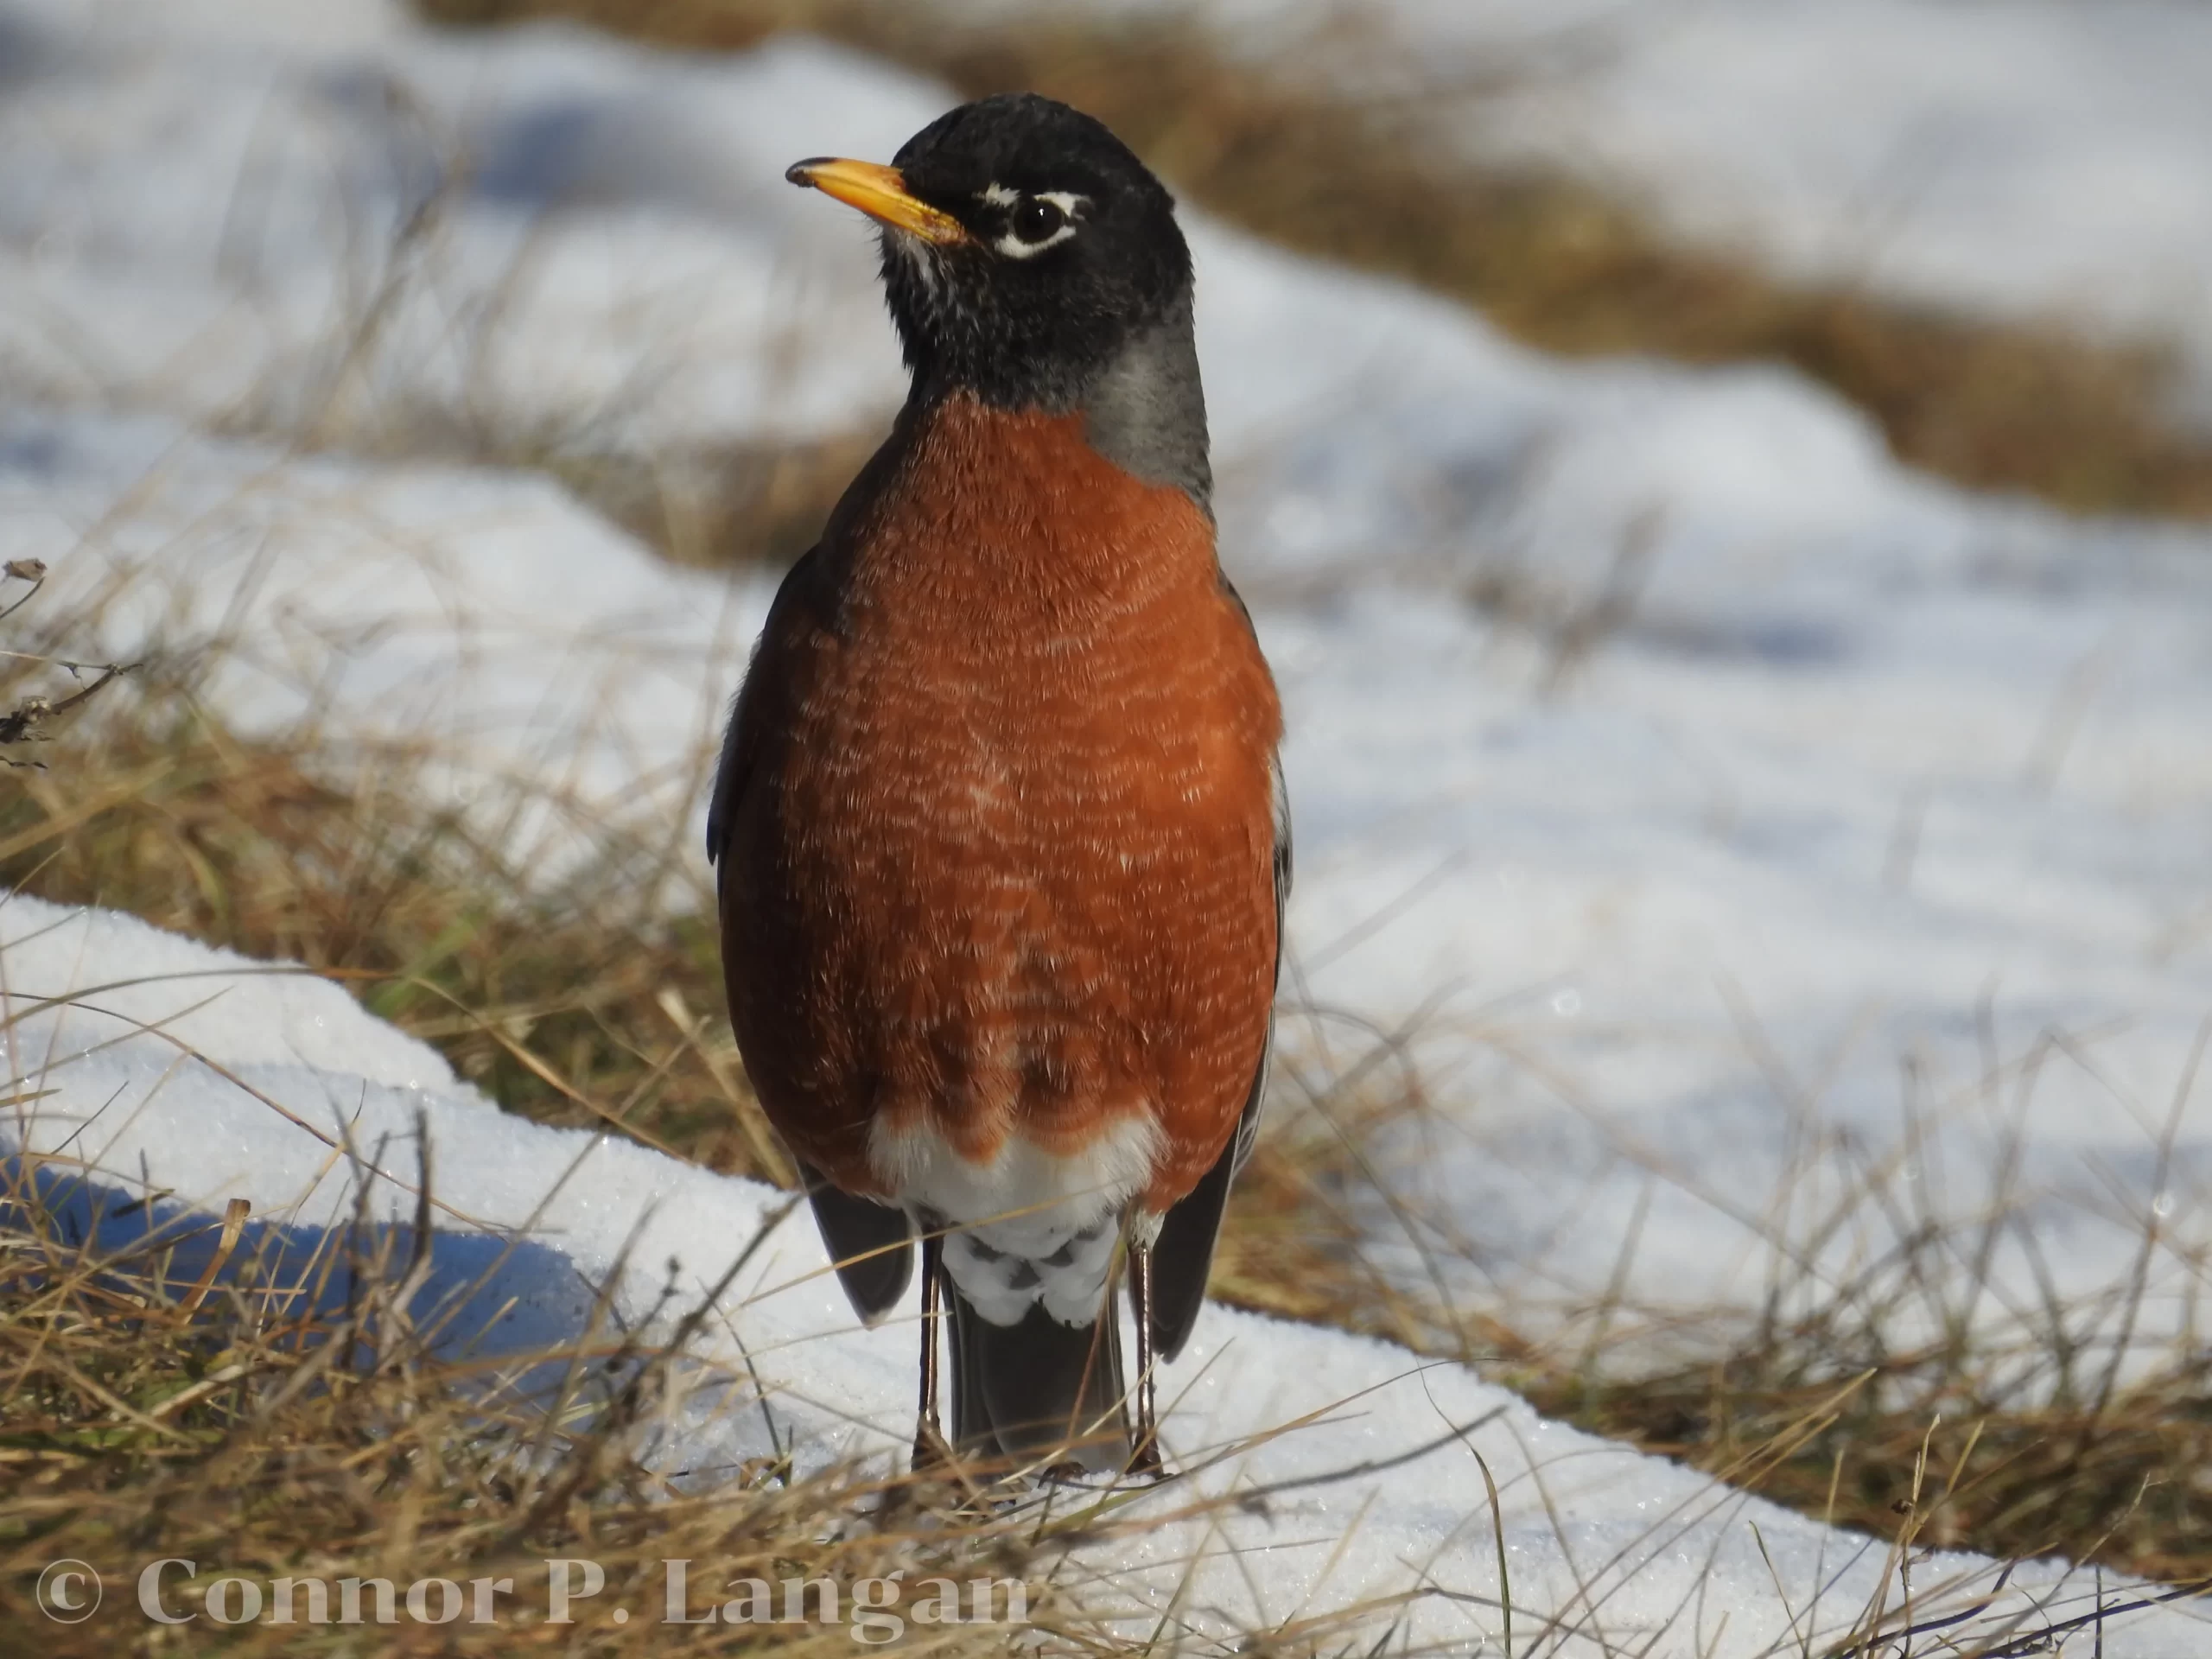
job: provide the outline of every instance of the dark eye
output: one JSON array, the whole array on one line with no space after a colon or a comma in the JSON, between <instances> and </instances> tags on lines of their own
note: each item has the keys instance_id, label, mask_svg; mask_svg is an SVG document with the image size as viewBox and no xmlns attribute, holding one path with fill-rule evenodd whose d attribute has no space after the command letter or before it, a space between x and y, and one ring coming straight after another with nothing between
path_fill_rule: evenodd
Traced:
<instances>
[{"instance_id":1,"label":"dark eye","mask_svg":"<svg viewBox=\"0 0 2212 1659\"><path fill-rule=\"evenodd\" d=\"M1040 242L1049 238L1066 223L1066 213L1053 202L1029 197L1016 206L1012 212L1012 228L1017 238L1025 242Z\"/></svg>"}]
</instances>

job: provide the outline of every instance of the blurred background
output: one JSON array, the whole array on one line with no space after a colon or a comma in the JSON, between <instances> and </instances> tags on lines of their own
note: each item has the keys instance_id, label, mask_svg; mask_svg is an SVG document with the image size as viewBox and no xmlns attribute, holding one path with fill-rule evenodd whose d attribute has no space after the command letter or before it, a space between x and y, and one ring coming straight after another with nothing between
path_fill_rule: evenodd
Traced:
<instances>
[{"instance_id":1,"label":"blurred background","mask_svg":"<svg viewBox=\"0 0 2212 1659\"><path fill-rule=\"evenodd\" d=\"M960 99L1024 86L1099 115L1169 181L1193 240L1226 568L1251 601L1286 696L1300 863L1270 1136L1234 1207L1219 1294L1472 1360L1586 1425L1726 1470L1846 1377L1864 1386L1758 1475L1777 1497L1879 1521L1910 1484L1931 1414L2004 1448L2005 1477L1959 1498L1949 1538L1998 1552L2058 1541L2143 1571L2204 1570L2207 1491L2142 1478L2201 1459L2212 1096L2196 1090L2212 973L2212 8L2190 0L0 0L0 518L10 707L65 697L127 661L95 698L7 727L0 875L30 893L119 906L207 940L332 971L514 1112L623 1130L721 1170L785 1179L723 1022L699 825L717 728L775 582L886 429L904 388L862 226L781 178L800 156L880 157ZM2101 1471L2094 1492L2050 1478L2067 1457Z\"/></svg>"}]
</instances>

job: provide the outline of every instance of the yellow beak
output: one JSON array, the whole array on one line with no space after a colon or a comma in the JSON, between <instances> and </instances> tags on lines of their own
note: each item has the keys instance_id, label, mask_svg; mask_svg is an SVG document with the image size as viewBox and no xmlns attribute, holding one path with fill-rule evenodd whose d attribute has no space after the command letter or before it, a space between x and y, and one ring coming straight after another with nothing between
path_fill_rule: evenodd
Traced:
<instances>
[{"instance_id":1,"label":"yellow beak","mask_svg":"<svg viewBox=\"0 0 2212 1659\"><path fill-rule=\"evenodd\" d=\"M967 232L956 219L907 194L901 174L896 168L859 161L825 157L804 160L787 168L786 180L793 184L817 188L881 222L939 245L969 240Z\"/></svg>"}]
</instances>

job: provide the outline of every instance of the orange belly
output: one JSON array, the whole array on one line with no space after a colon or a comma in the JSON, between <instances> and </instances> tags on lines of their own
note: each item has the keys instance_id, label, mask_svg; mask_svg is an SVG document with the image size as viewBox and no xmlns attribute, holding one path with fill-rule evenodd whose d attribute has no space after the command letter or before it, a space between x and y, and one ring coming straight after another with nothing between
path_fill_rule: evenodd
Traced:
<instances>
[{"instance_id":1,"label":"orange belly","mask_svg":"<svg viewBox=\"0 0 2212 1659\"><path fill-rule=\"evenodd\" d=\"M974 1163L998 1159L1011 1136L1061 1159L1155 1125L1143 1207L1160 1211L1191 1189L1226 1144L1262 1056L1276 957L1270 765L1281 724L1274 688L1241 610L1219 583L1209 521L1181 493L1144 486L1094 454L1074 419L1005 415L954 402L918 437L905 467L822 550L812 602L793 606L764 639L747 695L754 759L730 824L722 880L729 986L741 1053L770 1116L798 1151L846 1190L893 1198L895 1178L868 1142L929 1132Z\"/></svg>"}]
</instances>

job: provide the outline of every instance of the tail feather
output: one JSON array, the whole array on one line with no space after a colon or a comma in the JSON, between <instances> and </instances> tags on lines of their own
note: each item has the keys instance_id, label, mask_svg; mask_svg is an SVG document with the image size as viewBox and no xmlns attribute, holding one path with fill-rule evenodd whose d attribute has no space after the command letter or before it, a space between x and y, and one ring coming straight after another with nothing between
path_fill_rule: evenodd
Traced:
<instances>
[{"instance_id":1,"label":"tail feather","mask_svg":"<svg viewBox=\"0 0 2212 1659\"><path fill-rule=\"evenodd\" d=\"M1102 1473L1125 1468L1132 1452L1118 1331L1111 1297L1102 1298L1103 1319L1082 1327L1065 1326L1036 1304L1017 1325L995 1325L985 1319L946 1274L942 1286L950 1318L951 1437L962 1454L991 1461L1047 1458L1064 1449L1065 1459Z\"/></svg>"}]
</instances>

